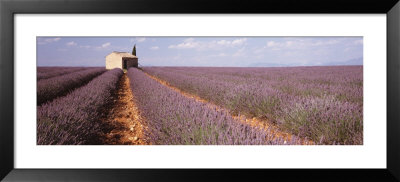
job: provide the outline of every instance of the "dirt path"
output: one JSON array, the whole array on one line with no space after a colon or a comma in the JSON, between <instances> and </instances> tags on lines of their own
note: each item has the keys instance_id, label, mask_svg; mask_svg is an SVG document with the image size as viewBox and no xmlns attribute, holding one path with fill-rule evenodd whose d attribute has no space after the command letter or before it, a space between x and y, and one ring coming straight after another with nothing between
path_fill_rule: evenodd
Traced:
<instances>
[{"instance_id":1,"label":"dirt path","mask_svg":"<svg viewBox=\"0 0 400 182\"><path fill-rule=\"evenodd\" d=\"M244 116L240 116L240 117L231 115L233 118L237 119L243 123L248 124L254 127L259 127L265 130L266 131L270 132L278 138L278 137L282 137L285 141L286 142L291 140L293 136L292 134L285 132L279 130L277 126L266 120L262 120L257 118L247 118ZM170 85L169 83L154 76L147 73L144 73L148 76L153 79L157 81L161 84L175 91L180 93L186 97L193 99L197 100L196 101L204 103L209 105L220 110L227 110L225 109L220 107L208 101L201 98L196 95L190 94L181 90L180 89ZM313 141L306 139L301 139L301 143L304 145L313 145L314 143Z\"/></svg>"},{"instance_id":2,"label":"dirt path","mask_svg":"<svg viewBox=\"0 0 400 182\"><path fill-rule=\"evenodd\" d=\"M104 144L131 145L147 145L151 143L145 138L144 131L147 129L139 113L139 111L135 103L135 99L131 91L128 78L125 72L118 84L118 89L113 99L113 104L111 104L109 112L106 118L104 118L104 122L108 122L112 127L111 131L105 135L105 139Z\"/></svg>"}]
</instances>

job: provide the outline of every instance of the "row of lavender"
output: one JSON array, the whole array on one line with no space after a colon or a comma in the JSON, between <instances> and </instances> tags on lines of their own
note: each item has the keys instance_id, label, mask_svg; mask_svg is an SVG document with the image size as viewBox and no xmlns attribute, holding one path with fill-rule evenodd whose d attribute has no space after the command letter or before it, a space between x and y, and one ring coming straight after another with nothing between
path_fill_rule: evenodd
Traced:
<instances>
[{"instance_id":1,"label":"row of lavender","mask_svg":"<svg viewBox=\"0 0 400 182\"><path fill-rule=\"evenodd\" d=\"M103 124L98 121L103 115L102 109L110 102L112 92L116 90L118 80L119 80L123 73L121 69L115 69L106 72L92 80L86 85L75 90L66 96L61 97L37 107L37 144L42 145L66 145L89 144L94 144L99 143L99 134L101 134Z\"/></svg>"},{"instance_id":2,"label":"row of lavender","mask_svg":"<svg viewBox=\"0 0 400 182\"><path fill-rule=\"evenodd\" d=\"M249 117L257 117L273 121L282 129L302 137L307 137L317 142L328 144L363 144L363 87L362 66L342 66L340 67L307 67L285 68L203 68L153 67L145 68L146 72L168 82L172 85L190 93L195 94L218 105L230 110L231 114L243 114Z\"/></svg>"},{"instance_id":3,"label":"row of lavender","mask_svg":"<svg viewBox=\"0 0 400 182\"><path fill-rule=\"evenodd\" d=\"M217 110L211 106L196 101L185 97L179 93L164 86L147 76L141 71L132 67L128 72L128 76L130 80L131 88L135 97L142 116L145 118L148 126L147 134L153 144L175 144L180 145L184 144L197 145L226 145L241 144L245 145L262 144L284 144L283 138L276 138L270 133L261 129L242 124L233 118L226 112L221 110ZM299 144L299 139L294 137L293 140L286 144Z\"/></svg>"},{"instance_id":4,"label":"row of lavender","mask_svg":"<svg viewBox=\"0 0 400 182\"><path fill-rule=\"evenodd\" d=\"M99 75L107 71L103 68L91 68L89 69L85 69L81 71L74 72L67 74L46 79L39 80L37 83L37 105L40 105L53 99L64 95L76 88L77 88L87 83L94 78Z\"/></svg>"},{"instance_id":5,"label":"row of lavender","mask_svg":"<svg viewBox=\"0 0 400 182\"><path fill-rule=\"evenodd\" d=\"M59 76L70 73L87 69L91 69L92 68L84 67L38 67L37 70L37 80L46 79L57 76Z\"/></svg>"},{"instance_id":6,"label":"row of lavender","mask_svg":"<svg viewBox=\"0 0 400 182\"><path fill-rule=\"evenodd\" d=\"M84 67L69 67L53 66L38 66L36 69L38 74L39 73L45 73L56 72L60 70L66 70L71 69L82 68Z\"/></svg>"}]
</instances>

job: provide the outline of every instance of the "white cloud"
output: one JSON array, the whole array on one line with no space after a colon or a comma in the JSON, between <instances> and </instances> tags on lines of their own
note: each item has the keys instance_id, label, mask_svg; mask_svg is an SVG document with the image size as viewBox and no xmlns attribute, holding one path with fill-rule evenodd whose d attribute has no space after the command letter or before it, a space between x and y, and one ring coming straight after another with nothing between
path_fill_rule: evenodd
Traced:
<instances>
[{"instance_id":1,"label":"white cloud","mask_svg":"<svg viewBox=\"0 0 400 182\"><path fill-rule=\"evenodd\" d=\"M146 39L147 38L136 38L137 42L144 42Z\"/></svg>"},{"instance_id":2,"label":"white cloud","mask_svg":"<svg viewBox=\"0 0 400 182\"><path fill-rule=\"evenodd\" d=\"M56 42L62 39L60 38L39 38L38 40L38 44L41 45L47 44L50 43Z\"/></svg>"},{"instance_id":3,"label":"white cloud","mask_svg":"<svg viewBox=\"0 0 400 182\"><path fill-rule=\"evenodd\" d=\"M304 44L302 42L290 41L277 42L273 41L268 41L266 46L272 48L277 48L275 49L282 48L288 48L298 46L303 46Z\"/></svg>"},{"instance_id":4,"label":"white cloud","mask_svg":"<svg viewBox=\"0 0 400 182\"><path fill-rule=\"evenodd\" d=\"M199 47L199 43L193 42L184 42L176 45L172 45L168 46L168 48L175 49L189 49Z\"/></svg>"},{"instance_id":5,"label":"white cloud","mask_svg":"<svg viewBox=\"0 0 400 182\"><path fill-rule=\"evenodd\" d=\"M62 39L60 38L54 38L50 41L55 42L56 42Z\"/></svg>"},{"instance_id":6,"label":"white cloud","mask_svg":"<svg viewBox=\"0 0 400 182\"><path fill-rule=\"evenodd\" d=\"M245 45L247 39L245 38L236 39L231 41L229 40L222 40L214 41L216 40L210 41L197 41L193 38L187 38L182 43L170 45L169 44L168 48L173 49L190 49L203 50L207 50L211 49L214 50L218 50L230 47L235 47Z\"/></svg>"},{"instance_id":7,"label":"white cloud","mask_svg":"<svg viewBox=\"0 0 400 182\"><path fill-rule=\"evenodd\" d=\"M224 40L217 41L217 44L220 45L227 45L228 43L228 41ZM231 42L229 42L229 43L230 43Z\"/></svg>"},{"instance_id":8,"label":"white cloud","mask_svg":"<svg viewBox=\"0 0 400 182\"><path fill-rule=\"evenodd\" d=\"M132 39L129 41L134 42L143 42L147 39L143 37L139 37L137 38Z\"/></svg>"},{"instance_id":9,"label":"white cloud","mask_svg":"<svg viewBox=\"0 0 400 182\"><path fill-rule=\"evenodd\" d=\"M240 38L242 39L237 39L233 41L232 40L232 45L235 46L239 46L244 44L247 40L247 38Z\"/></svg>"},{"instance_id":10,"label":"white cloud","mask_svg":"<svg viewBox=\"0 0 400 182\"><path fill-rule=\"evenodd\" d=\"M105 42L107 43L104 43L99 46L93 46L95 47L89 46L82 46L82 48L92 48L92 50L97 50L97 51L105 49L111 46L111 43L109 42Z\"/></svg>"},{"instance_id":11,"label":"white cloud","mask_svg":"<svg viewBox=\"0 0 400 182\"><path fill-rule=\"evenodd\" d=\"M267 43L267 47L273 47L279 45L273 41L268 41Z\"/></svg>"},{"instance_id":12,"label":"white cloud","mask_svg":"<svg viewBox=\"0 0 400 182\"><path fill-rule=\"evenodd\" d=\"M153 50L159 50L159 47L158 46L154 46L149 49Z\"/></svg>"},{"instance_id":13,"label":"white cloud","mask_svg":"<svg viewBox=\"0 0 400 182\"><path fill-rule=\"evenodd\" d=\"M103 44L102 43L101 48L106 48L110 46L112 44L109 42Z\"/></svg>"},{"instance_id":14,"label":"white cloud","mask_svg":"<svg viewBox=\"0 0 400 182\"><path fill-rule=\"evenodd\" d=\"M339 43L339 41L337 40L330 40L326 41L319 41L315 43L312 43L311 46L318 46L333 45Z\"/></svg>"},{"instance_id":15,"label":"white cloud","mask_svg":"<svg viewBox=\"0 0 400 182\"><path fill-rule=\"evenodd\" d=\"M185 42L193 42L194 40L194 38L188 38L183 41Z\"/></svg>"},{"instance_id":16,"label":"white cloud","mask_svg":"<svg viewBox=\"0 0 400 182\"><path fill-rule=\"evenodd\" d=\"M72 41L71 42L67 42L66 45L69 46L76 46L78 44L76 42Z\"/></svg>"},{"instance_id":17,"label":"white cloud","mask_svg":"<svg viewBox=\"0 0 400 182\"><path fill-rule=\"evenodd\" d=\"M329 46L338 44L341 42L338 40L332 39L324 41L320 40L319 41L315 41L311 39L286 39L286 41L278 41L280 42L274 41L267 41L266 46L270 50L275 50L290 49L303 50L312 47L325 46Z\"/></svg>"}]
</instances>

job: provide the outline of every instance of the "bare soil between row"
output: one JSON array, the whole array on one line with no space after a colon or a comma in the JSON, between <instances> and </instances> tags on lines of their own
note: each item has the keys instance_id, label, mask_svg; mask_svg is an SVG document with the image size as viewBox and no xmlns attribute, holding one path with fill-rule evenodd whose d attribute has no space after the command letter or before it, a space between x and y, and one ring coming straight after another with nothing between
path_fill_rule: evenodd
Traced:
<instances>
[{"instance_id":1,"label":"bare soil between row","mask_svg":"<svg viewBox=\"0 0 400 182\"><path fill-rule=\"evenodd\" d=\"M140 115L139 110L135 103L135 98L130 88L129 80L125 72L119 82L118 87L111 104L110 103L109 111L103 121L112 127L111 131L105 134L104 139L103 144L112 145L147 145L151 144L145 134L146 127L144 120Z\"/></svg>"}]
</instances>

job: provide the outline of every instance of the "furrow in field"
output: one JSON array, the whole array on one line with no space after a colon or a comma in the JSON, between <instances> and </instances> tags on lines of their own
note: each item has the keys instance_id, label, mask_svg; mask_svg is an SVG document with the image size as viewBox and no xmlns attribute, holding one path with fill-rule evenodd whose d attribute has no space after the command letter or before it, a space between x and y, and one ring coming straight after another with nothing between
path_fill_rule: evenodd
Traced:
<instances>
[{"instance_id":1,"label":"furrow in field","mask_svg":"<svg viewBox=\"0 0 400 182\"><path fill-rule=\"evenodd\" d=\"M285 140L285 144L287 141L291 141L294 136L292 134L285 132L281 131L275 126L270 122L265 120L261 120L257 118L247 118L244 116L239 116L231 115L233 118L238 120L244 124L247 124L253 127L257 127L261 128L266 131L273 134L276 138L282 138ZM185 92L178 88L170 85L169 83L159 78L144 72L147 76L158 82L163 85L179 93L188 98L190 98L205 104L211 108L217 108L217 110L223 110L229 112L227 109L223 108L212 103L199 97L199 96ZM314 142L310 140L305 138L301 138L300 140L302 145L311 145L315 144Z\"/></svg>"},{"instance_id":2,"label":"furrow in field","mask_svg":"<svg viewBox=\"0 0 400 182\"><path fill-rule=\"evenodd\" d=\"M108 109L109 111L106 117L101 120L108 123L114 128L108 133L105 136L104 144L131 145L148 145L151 143L145 138L144 132L147 127L143 121L143 119L140 115L137 107L135 101L136 100L130 89L129 80L125 73L122 77L118 84L118 89L113 97L113 102Z\"/></svg>"}]
</instances>

